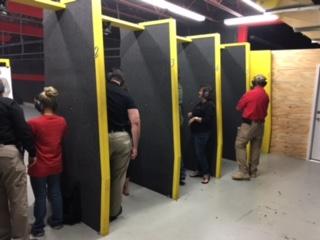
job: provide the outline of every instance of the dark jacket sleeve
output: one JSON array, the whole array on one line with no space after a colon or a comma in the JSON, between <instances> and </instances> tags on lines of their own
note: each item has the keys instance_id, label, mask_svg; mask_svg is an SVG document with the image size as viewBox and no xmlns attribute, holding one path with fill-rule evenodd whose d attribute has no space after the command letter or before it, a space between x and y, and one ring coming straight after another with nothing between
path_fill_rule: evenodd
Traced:
<instances>
[{"instance_id":1,"label":"dark jacket sleeve","mask_svg":"<svg viewBox=\"0 0 320 240\"><path fill-rule=\"evenodd\" d=\"M29 152L30 157L35 157L36 155L36 151L32 134L31 130L28 124L26 123L23 112L19 105L17 103L13 102L10 109L10 114L15 132L16 138L18 142L22 144L23 148Z\"/></svg>"},{"instance_id":2,"label":"dark jacket sleeve","mask_svg":"<svg viewBox=\"0 0 320 240\"><path fill-rule=\"evenodd\" d=\"M204 117L202 119L202 123L206 125L208 125L213 124L215 113L215 107L213 103L211 102L210 101L207 105L206 109L205 110Z\"/></svg>"}]
</instances>

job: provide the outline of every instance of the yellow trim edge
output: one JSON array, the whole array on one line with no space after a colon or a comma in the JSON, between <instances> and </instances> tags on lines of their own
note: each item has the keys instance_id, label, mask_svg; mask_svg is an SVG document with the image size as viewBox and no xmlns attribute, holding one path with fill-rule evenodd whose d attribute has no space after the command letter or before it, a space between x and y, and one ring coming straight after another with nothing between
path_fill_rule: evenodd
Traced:
<instances>
[{"instance_id":1,"label":"yellow trim edge","mask_svg":"<svg viewBox=\"0 0 320 240\"><path fill-rule=\"evenodd\" d=\"M66 9L66 4L59 2L57 2L49 0L12 0L10 1L26 5L40 8L57 11Z\"/></svg>"},{"instance_id":2,"label":"yellow trim edge","mask_svg":"<svg viewBox=\"0 0 320 240\"><path fill-rule=\"evenodd\" d=\"M192 39L187 37L185 37L177 36L177 40L178 42L182 42L191 43L192 41Z\"/></svg>"},{"instance_id":3,"label":"yellow trim edge","mask_svg":"<svg viewBox=\"0 0 320 240\"><path fill-rule=\"evenodd\" d=\"M235 43L221 44L222 49L223 48L228 47L232 47L245 46L249 46L250 49L250 43L246 42L242 42L244 43Z\"/></svg>"},{"instance_id":4,"label":"yellow trim edge","mask_svg":"<svg viewBox=\"0 0 320 240\"><path fill-rule=\"evenodd\" d=\"M178 60L177 37L176 22L174 19L170 19L169 22L170 47L171 69L171 90L172 100L173 132L174 154L174 163L173 176L172 197L174 200L178 200L180 193L180 184L181 150L180 120L179 101L178 78Z\"/></svg>"},{"instance_id":5,"label":"yellow trim edge","mask_svg":"<svg viewBox=\"0 0 320 240\"><path fill-rule=\"evenodd\" d=\"M169 19L165 19L152 21L144 22L138 24L141 25L145 27L147 26L151 26L165 24L170 24L171 21L175 19L170 18Z\"/></svg>"},{"instance_id":6,"label":"yellow trim edge","mask_svg":"<svg viewBox=\"0 0 320 240\"><path fill-rule=\"evenodd\" d=\"M104 236L109 233L109 218L110 192L110 172L109 149L109 145L107 119L107 111L106 80L104 48L103 29L101 18L102 12L102 5L101 0L92 0L93 41L94 45L95 67L96 77L97 105L98 118L99 134L100 161L101 171L101 193L100 234Z\"/></svg>"},{"instance_id":7,"label":"yellow trim edge","mask_svg":"<svg viewBox=\"0 0 320 240\"><path fill-rule=\"evenodd\" d=\"M217 134L217 142L216 163L216 178L221 178L222 174L222 170L223 140L223 121L222 117L223 112L222 103L222 86L221 65L221 53L220 49L221 39L220 34L215 34L214 40L215 50L215 81L216 87L215 85L216 93L216 102Z\"/></svg>"},{"instance_id":8,"label":"yellow trim edge","mask_svg":"<svg viewBox=\"0 0 320 240\"><path fill-rule=\"evenodd\" d=\"M218 33L212 33L210 34L204 34L198 35L186 36L189 38L193 40L198 39L211 38L220 37L220 34Z\"/></svg>"},{"instance_id":9,"label":"yellow trim edge","mask_svg":"<svg viewBox=\"0 0 320 240\"><path fill-rule=\"evenodd\" d=\"M68 4L76 2L78 0L61 0L59 1L63 4Z\"/></svg>"},{"instance_id":10,"label":"yellow trim edge","mask_svg":"<svg viewBox=\"0 0 320 240\"><path fill-rule=\"evenodd\" d=\"M132 23L130 22L115 18L103 15L102 17L102 21L106 22L110 22L112 26L116 27L123 28L130 30L137 31L141 31L145 29L145 27L139 24Z\"/></svg>"},{"instance_id":11,"label":"yellow trim edge","mask_svg":"<svg viewBox=\"0 0 320 240\"><path fill-rule=\"evenodd\" d=\"M245 68L246 74L246 90L249 91L250 89L251 84L250 77L250 56L251 56L250 52L250 48L251 48L249 43L244 43L242 44L245 48L246 62L246 70ZM247 161L249 164L251 160L250 157L251 147L251 143L249 143L246 148L247 154ZM240 44L239 46L241 46Z\"/></svg>"},{"instance_id":12,"label":"yellow trim edge","mask_svg":"<svg viewBox=\"0 0 320 240\"><path fill-rule=\"evenodd\" d=\"M8 59L0 59L0 63L4 64L5 66L6 67L10 67L10 60Z\"/></svg>"},{"instance_id":13,"label":"yellow trim edge","mask_svg":"<svg viewBox=\"0 0 320 240\"><path fill-rule=\"evenodd\" d=\"M258 74L262 74L266 76L268 84L265 88L265 89L269 96L270 101L269 103L268 114L265 120L264 131L263 141L261 149L262 153L269 153L270 151L271 135L272 129L271 131L272 121L271 113L272 111L272 103L271 99L272 91L272 52L269 50L265 50L261 51L251 51L250 70L250 81L254 76Z\"/></svg>"}]
</instances>

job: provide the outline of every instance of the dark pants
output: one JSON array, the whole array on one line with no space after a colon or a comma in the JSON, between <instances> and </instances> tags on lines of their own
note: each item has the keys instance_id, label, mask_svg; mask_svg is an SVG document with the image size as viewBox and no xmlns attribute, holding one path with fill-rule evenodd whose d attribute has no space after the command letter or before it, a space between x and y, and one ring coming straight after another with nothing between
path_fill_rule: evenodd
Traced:
<instances>
[{"instance_id":1,"label":"dark pants","mask_svg":"<svg viewBox=\"0 0 320 240\"><path fill-rule=\"evenodd\" d=\"M45 225L44 220L46 216L46 203L47 195L51 204L52 212L52 216L48 220L49 225L53 227L58 226L63 224L63 208L61 191L60 186L60 175L51 175L51 176L40 178L31 177L31 183L35 198L34 213L35 221L32 227L32 234L43 233Z\"/></svg>"},{"instance_id":2,"label":"dark pants","mask_svg":"<svg viewBox=\"0 0 320 240\"><path fill-rule=\"evenodd\" d=\"M194 148L195 154L197 162L198 170L202 175L210 175L209 166L207 158L207 146L209 141L210 135L209 131L204 133L194 133L193 132L192 137Z\"/></svg>"}]
</instances>

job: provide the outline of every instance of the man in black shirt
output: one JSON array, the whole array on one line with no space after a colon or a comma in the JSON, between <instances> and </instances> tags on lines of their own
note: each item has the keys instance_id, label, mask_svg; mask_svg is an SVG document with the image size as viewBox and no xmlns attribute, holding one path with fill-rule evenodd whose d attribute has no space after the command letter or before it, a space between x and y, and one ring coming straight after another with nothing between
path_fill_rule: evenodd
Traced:
<instances>
[{"instance_id":1,"label":"man in black shirt","mask_svg":"<svg viewBox=\"0 0 320 240\"><path fill-rule=\"evenodd\" d=\"M121 71L116 69L109 75L109 81L107 94L109 139L110 151L111 181L111 192L110 215L110 219L113 220L121 214L122 210L121 206L122 198L122 191L125 180L126 174L130 159L134 160L137 156L138 152L138 146L140 135L140 117L139 112L133 100L125 89L124 86L124 79ZM130 136L133 138L131 142Z\"/></svg>"},{"instance_id":2,"label":"man in black shirt","mask_svg":"<svg viewBox=\"0 0 320 240\"><path fill-rule=\"evenodd\" d=\"M0 82L0 239L28 239L28 219L27 212L28 208L27 199L27 178L25 165L24 165L21 152L17 149L26 149L29 153L30 161L35 162L35 158L36 152L32 136L31 131L24 118L23 111L16 102L3 96L5 88L1 80Z\"/></svg>"}]
</instances>

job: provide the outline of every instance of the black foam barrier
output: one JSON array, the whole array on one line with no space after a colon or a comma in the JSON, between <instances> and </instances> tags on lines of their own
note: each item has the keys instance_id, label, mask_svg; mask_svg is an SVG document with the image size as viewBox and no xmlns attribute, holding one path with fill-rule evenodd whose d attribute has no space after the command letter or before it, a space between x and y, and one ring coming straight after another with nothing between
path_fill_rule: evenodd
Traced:
<instances>
[{"instance_id":1,"label":"black foam barrier","mask_svg":"<svg viewBox=\"0 0 320 240\"><path fill-rule=\"evenodd\" d=\"M80 201L81 220L88 225L97 231L100 231L101 179L100 159L96 86L94 51L92 18L91 7L92 1L84 0L78 0L77 2L69 5L67 10L57 12L49 11L45 11L44 20L44 44L46 85L51 85L57 88L60 93L58 100L59 107L58 112L65 117L68 123L68 130L67 135L64 141L64 170L62 180L62 187L64 199L74 199L77 194L81 197L74 203L65 203L65 207L70 206L78 206ZM65 209L65 213L74 211L77 213L75 209ZM69 195L76 190L81 192L73 193L73 197Z\"/></svg>"},{"instance_id":2,"label":"black foam barrier","mask_svg":"<svg viewBox=\"0 0 320 240\"><path fill-rule=\"evenodd\" d=\"M238 46L233 46L222 48L222 98L223 120L223 158L234 160L236 159L235 154L235 141L237 133L237 129L241 123L241 113L236 110L236 106L238 102L241 97L246 91L246 49L244 45L240 45Z\"/></svg>"},{"instance_id":3,"label":"black foam barrier","mask_svg":"<svg viewBox=\"0 0 320 240\"><path fill-rule=\"evenodd\" d=\"M190 130L188 126L188 112L191 112L193 108L200 100L198 96L198 92L201 86L210 86L213 92L214 100L215 102L215 82L216 84L215 75L215 39L212 37L208 38L194 39L191 43L179 43L179 80L182 87L183 93L182 116L183 114L182 137L182 158L184 165L187 169L195 170L197 168ZM209 165L211 170L211 174L214 176L216 172L216 162L217 140L217 125L215 120L211 123L213 125L210 139L207 150ZM218 48L217 51L221 51Z\"/></svg>"},{"instance_id":4,"label":"black foam barrier","mask_svg":"<svg viewBox=\"0 0 320 240\"><path fill-rule=\"evenodd\" d=\"M141 117L142 128L138 159L134 162L132 170L132 180L138 184L158 192L167 196L171 196L173 184L174 152L173 133L171 83L170 43L169 38L169 23L159 24L161 25L146 26L145 31L137 32L132 32L121 30L121 67L124 73L129 92L134 99L140 111Z\"/></svg>"}]
</instances>

